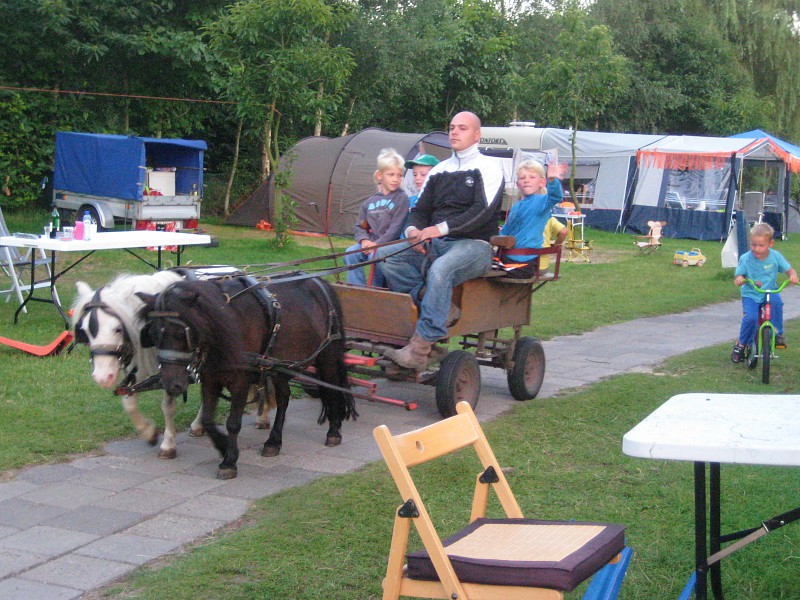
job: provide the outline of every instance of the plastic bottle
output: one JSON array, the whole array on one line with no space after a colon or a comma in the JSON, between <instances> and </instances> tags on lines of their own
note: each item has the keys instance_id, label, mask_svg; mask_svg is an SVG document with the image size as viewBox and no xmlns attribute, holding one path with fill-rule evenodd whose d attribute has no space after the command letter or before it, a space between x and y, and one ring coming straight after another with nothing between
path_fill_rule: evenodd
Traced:
<instances>
[{"instance_id":1,"label":"plastic bottle","mask_svg":"<svg viewBox=\"0 0 800 600\"><path fill-rule=\"evenodd\" d=\"M82 220L77 220L74 225L73 236L73 240L84 240L84 224Z\"/></svg>"},{"instance_id":2,"label":"plastic bottle","mask_svg":"<svg viewBox=\"0 0 800 600\"><path fill-rule=\"evenodd\" d=\"M56 232L61 231L60 218L60 214L58 209L54 204L51 214L52 224L51 237L56 238Z\"/></svg>"},{"instance_id":3,"label":"plastic bottle","mask_svg":"<svg viewBox=\"0 0 800 600\"><path fill-rule=\"evenodd\" d=\"M92 218L89 211L85 211L82 219L83 227L83 239L89 241L92 237Z\"/></svg>"}]
</instances>

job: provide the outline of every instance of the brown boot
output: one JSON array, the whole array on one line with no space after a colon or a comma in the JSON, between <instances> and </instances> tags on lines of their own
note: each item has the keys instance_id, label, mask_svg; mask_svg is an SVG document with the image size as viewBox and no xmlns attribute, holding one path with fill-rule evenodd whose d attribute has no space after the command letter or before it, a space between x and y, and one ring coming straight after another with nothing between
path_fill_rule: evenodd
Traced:
<instances>
[{"instance_id":1,"label":"brown boot","mask_svg":"<svg viewBox=\"0 0 800 600\"><path fill-rule=\"evenodd\" d=\"M389 349L383 355L388 358L400 366L411 369L423 369L428 363L428 359L433 343L425 340L415 332L408 344L404 347L400 349Z\"/></svg>"}]
</instances>

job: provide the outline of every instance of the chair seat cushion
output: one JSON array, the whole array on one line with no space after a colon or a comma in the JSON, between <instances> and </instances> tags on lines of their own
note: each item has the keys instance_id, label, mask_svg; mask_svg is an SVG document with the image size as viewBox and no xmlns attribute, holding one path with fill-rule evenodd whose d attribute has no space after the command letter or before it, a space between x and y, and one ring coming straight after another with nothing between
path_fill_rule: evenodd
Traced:
<instances>
[{"instance_id":1,"label":"chair seat cushion","mask_svg":"<svg viewBox=\"0 0 800 600\"><path fill-rule=\"evenodd\" d=\"M624 549L624 526L615 524L567 521L548 521L528 519L478 519L467 527L444 541L443 544L458 577L462 582L551 588L569 592L600 569ZM408 553L408 576L414 579L439 580L427 551Z\"/></svg>"}]
</instances>

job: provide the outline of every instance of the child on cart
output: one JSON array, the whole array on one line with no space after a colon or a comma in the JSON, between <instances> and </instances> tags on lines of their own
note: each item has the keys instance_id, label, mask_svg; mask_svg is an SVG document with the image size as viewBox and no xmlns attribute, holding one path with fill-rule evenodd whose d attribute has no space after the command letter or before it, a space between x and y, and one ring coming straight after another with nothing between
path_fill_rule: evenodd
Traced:
<instances>
[{"instance_id":1,"label":"child on cart","mask_svg":"<svg viewBox=\"0 0 800 600\"><path fill-rule=\"evenodd\" d=\"M512 207L506 222L500 230L500 236L516 236L516 247L537 249L544 247L544 231L553 207L564 199L561 181L565 167L555 162L549 164L546 173L544 165L535 159L529 159L522 162L517 169L517 186L524 197ZM537 269L537 257L531 258L525 255L515 255L512 248L505 259L524 265L507 272L508 276L518 278L529 278L535 276Z\"/></svg>"},{"instance_id":2,"label":"child on cart","mask_svg":"<svg viewBox=\"0 0 800 600\"><path fill-rule=\"evenodd\" d=\"M408 213L408 195L400 188L404 173L404 159L392 148L382 149L377 158L377 169L374 174L374 180L378 187L377 192L368 198L361 207L355 226L355 244L346 250L355 253L344 256L345 265L355 267L347 272L347 283L365 286L367 283L363 268L355 268L359 264L367 261L374 257L373 249L379 244L395 240L399 238ZM382 288L385 284L380 263L375 263L375 268L372 285Z\"/></svg>"},{"instance_id":3,"label":"child on cart","mask_svg":"<svg viewBox=\"0 0 800 600\"><path fill-rule=\"evenodd\" d=\"M761 306L764 302L766 296L754 289L745 279L754 280L761 289L777 289L777 273L786 273L790 283L796 285L798 281L798 275L781 253L773 249L774 243L774 230L768 223L758 223L750 230L750 251L741 256L735 272L734 284L741 287L743 315L738 338L731 353L731 362L738 363L743 362L745 348L755 338ZM786 348L783 332L783 302L778 293L772 293L771 297L772 311L771 318L776 330L775 348Z\"/></svg>"}]
</instances>

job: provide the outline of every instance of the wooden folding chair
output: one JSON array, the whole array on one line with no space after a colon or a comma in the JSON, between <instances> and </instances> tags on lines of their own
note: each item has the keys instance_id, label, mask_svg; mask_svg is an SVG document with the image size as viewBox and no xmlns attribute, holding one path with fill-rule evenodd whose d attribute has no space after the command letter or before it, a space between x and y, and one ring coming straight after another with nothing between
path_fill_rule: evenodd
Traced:
<instances>
[{"instance_id":1,"label":"wooden folding chair","mask_svg":"<svg viewBox=\"0 0 800 600\"><path fill-rule=\"evenodd\" d=\"M634 242L638 249L639 255L646 255L655 252L662 244L660 240L663 234L663 228L667 225L667 221L648 221L648 225L650 229L647 235L643 236L633 236L639 240Z\"/></svg>"},{"instance_id":2,"label":"wooden folding chair","mask_svg":"<svg viewBox=\"0 0 800 600\"><path fill-rule=\"evenodd\" d=\"M614 524L524 519L502 471L469 404L460 401L455 416L417 430L393 436L384 424L375 428L374 435L404 502L396 513L386 576L383 582L383 598L395 600L401 596L466 600L556 600L611 563L618 562L603 572L603 580L588 588L586 597L610 599L615 598L630 556L624 545L624 526ZM448 539L440 539L410 473L410 468L469 446L473 447L483 467L477 478L469 525ZM498 519L486 519L490 486L495 490L506 517ZM412 521L424 545L424 551L407 553L408 539Z\"/></svg>"}]
</instances>

